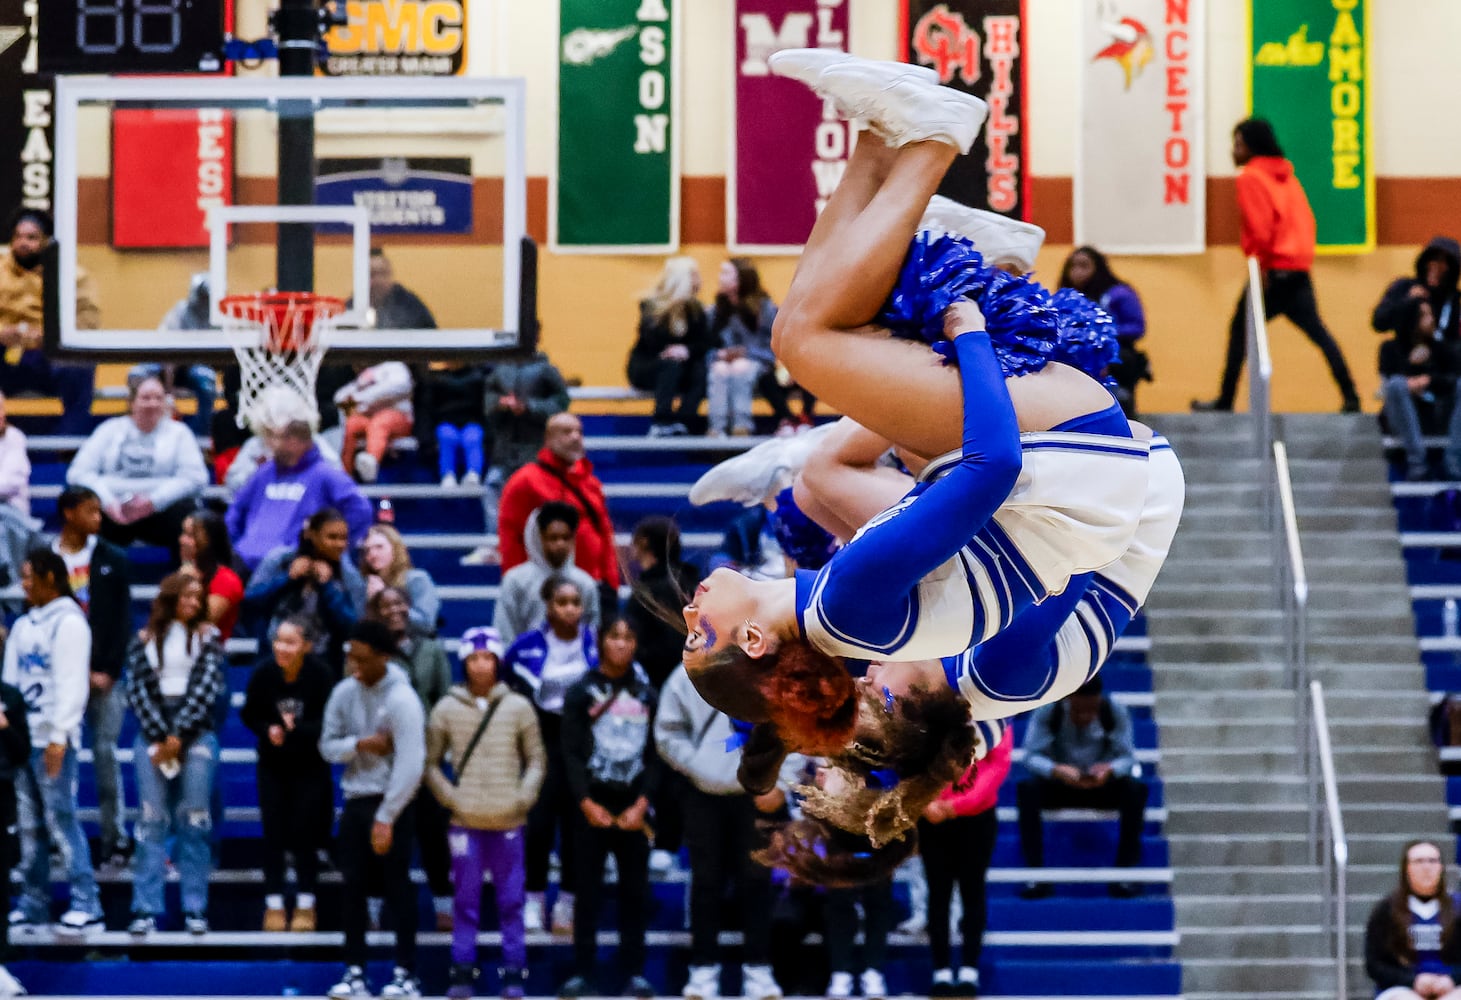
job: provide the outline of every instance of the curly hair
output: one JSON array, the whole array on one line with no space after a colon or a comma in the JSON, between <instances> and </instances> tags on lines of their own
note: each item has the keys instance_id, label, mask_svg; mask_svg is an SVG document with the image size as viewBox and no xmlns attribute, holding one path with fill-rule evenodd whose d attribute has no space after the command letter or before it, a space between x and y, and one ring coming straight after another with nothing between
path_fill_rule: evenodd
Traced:
<instances>
[{"instance_id":1,"label":"curly hair","mask_svg":"<svg viewBox=\"0 0 1461 1000\"><path fill-rule=\"evenodd\" d=\"M819 819L809 818L763 828L767 835L767 845L752 854L753 859L765 866L784 869L796 880L828 888L852 888L870 884L886 878L914 853L918 844L915 830L900 839L882 847L871 844L869 838L839 829Z\"/></svg>"},{"instance_id":2,"label":"curly hair","mask_svg":"<svg viewBox=\"0 0 1461 1000\"><path fill-rule=\"evenodd\" d=\"M835 754L846 748L855 734L857 715L856 685L841 659L816 650L804 637L782 641L775 650L761 657L752 657L734 643L707 658L706 668L695 676L694 684L706 701L735 718L755 724L771 723L788 750L815 755Z\"/></svg>"},{"instance_id":3,"label":"curly hair","mask_svg":"<svg viewBox=\"0 0 1461 1000\"><path fill-rule=\"evenodd\" d=\"M827 770L842 775L844 787L832 795L818 787L802 787L803 810L845 831L865 835L876 849L904 837L917 823L927 805L967 771L974 760L977 738L967 704L950 691L916 687L896 700L887 701L879 690L864 684L859 700L864 707L863 719L885 720L878 725L860 728L857 739L842 752L831 756ZM889 771L898 780L886 788Z\"/></svg>"}]
</instances>

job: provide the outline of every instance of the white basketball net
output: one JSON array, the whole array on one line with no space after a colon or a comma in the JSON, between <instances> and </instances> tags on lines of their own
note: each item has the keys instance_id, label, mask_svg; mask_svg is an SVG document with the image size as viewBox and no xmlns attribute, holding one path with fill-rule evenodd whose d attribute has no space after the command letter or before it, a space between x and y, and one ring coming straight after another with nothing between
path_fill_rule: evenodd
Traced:
<instances>
[{"instance_id":1,"label":"white basketball net","mask_svg":"<svg viewBox=\"0 0 1461 1000\"><path fill-rule=\"evenodd\" d=\"M302 293L277 293L227 297L219 303L224 316L224 329L240 365L241 381L236 420L240 428L249 424L265 393L282 389L297 395L317 422L318 412L315 389L328 337L345 304L339 299Z\"/></svg>"}]
</instances>

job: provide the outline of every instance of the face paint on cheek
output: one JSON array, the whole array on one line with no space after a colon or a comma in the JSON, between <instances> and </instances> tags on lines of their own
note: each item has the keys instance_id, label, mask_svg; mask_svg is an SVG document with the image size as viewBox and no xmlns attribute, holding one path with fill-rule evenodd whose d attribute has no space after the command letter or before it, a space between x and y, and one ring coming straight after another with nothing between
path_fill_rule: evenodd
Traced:
<instances>
[{"instance_id":1,"label":"face paint on cheek","mask_svg":"<svg viewBox=\"0 0 1461 1000\"><path fill-rule=\"evenodd\" d=\"M704 636L704 640L701 648L707 650L714 647L716 644L718 636L716 631L706 617L702 615L699 619L699 626Z\"/></svg>"}]
</instances>

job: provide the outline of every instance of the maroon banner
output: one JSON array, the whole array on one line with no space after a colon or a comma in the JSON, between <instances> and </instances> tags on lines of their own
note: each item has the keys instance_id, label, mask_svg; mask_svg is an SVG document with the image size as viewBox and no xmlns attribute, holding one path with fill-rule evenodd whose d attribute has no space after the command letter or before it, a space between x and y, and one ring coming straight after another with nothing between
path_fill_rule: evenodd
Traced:
<instances>
[{"instance_id":1,"label":"maroon banner","mask_svg":"<svg viewBox=\"0 0 1461 1000\"><path fill-rule=\"evenodd\" d=\"M770 74L767 59L780 49L810 47L847 51L849 0L735 0L734 161L728 173L727 212L727 243L735 253L799 253L820 211L842 177L852 140L851 124L838 119L801 83Z\"/></svg>"},{"instance_id":2,"label":"maroon banner","mask_svg":"<svg viewBox=\"0 0 1461 1000\"><path fill-rule=\"evenodd\" d=\"M935 68L944 84L973 94L989 103L989 122L968 156L957 159L938 192L964 204L1026 220L1030 215L1026 117L1027 87L1027 31L1026 0L902 0L902 51L907 61Z\"/></svg>"},{"instance_id":3,"label":"maroon banner","mask_svg":"<svg viewBox=\"0 0 1461 1000\"><path fill-rule=\"evenodd\" d=\"M186 111L118 110L113 113L111 196L113 246L119 248L206 248L209 242L205 219L210 207L234 204L234 122L231 113L217 109L191 109Z\"/></svg>"}]
</instances>

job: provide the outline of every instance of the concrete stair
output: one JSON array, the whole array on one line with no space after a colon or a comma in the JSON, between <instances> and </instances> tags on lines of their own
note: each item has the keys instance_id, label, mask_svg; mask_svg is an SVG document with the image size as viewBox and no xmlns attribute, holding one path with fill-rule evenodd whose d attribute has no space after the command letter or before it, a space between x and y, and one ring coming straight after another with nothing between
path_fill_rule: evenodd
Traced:
<instances>
[{"instance_id":1,"label":"concrete stair","mask_svg":"<svg viewBox=\"0 0 1461 1000\"><path fill-rule=\"evenodd\" d=\"M1335 978L1323 924L1322 874L1309 826L1307 778L1302 772L1296 703L1285 659L1285 632L1271 539L1262 522L1264 464L1254 455L1253 424L1247 416L1185 414L1153 419L1152 424L1171 439L1187 473L1188 493L1183 525L1148 607L1168 821L1185 998L1199 1000L1333 997ZM1424 728L1428 701L1418 654L1398 533L1373 417L1298 415L1276 418L1277 432L1288 448L1310 588L1308 657L1313 676L1324 682L1351 858L1349 882L1350 995L1373 995L1360 963L1362 924L1374 900L1391 888L1401 845L1413 836L1441 836L1447 828L1444 792Z\"/></svg>"}]
</instances>

